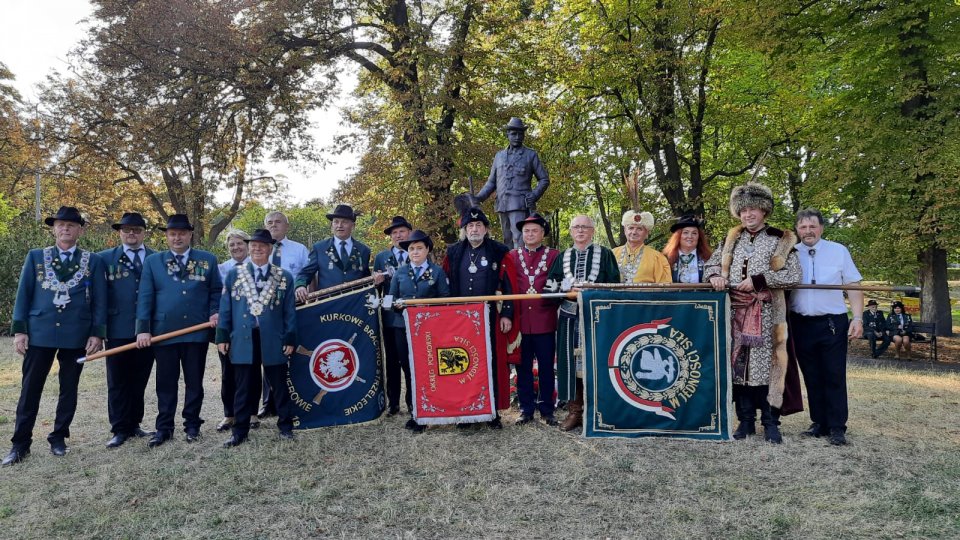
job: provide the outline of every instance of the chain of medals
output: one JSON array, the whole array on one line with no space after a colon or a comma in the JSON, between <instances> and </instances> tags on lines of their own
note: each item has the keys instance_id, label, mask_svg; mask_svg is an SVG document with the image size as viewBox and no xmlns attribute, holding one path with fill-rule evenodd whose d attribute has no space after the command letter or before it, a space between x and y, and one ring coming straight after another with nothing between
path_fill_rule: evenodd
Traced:
<instances>
[{"instance_id":1,"label":"chain of medals","mask_svg":"<svg viewBox=\"0 0 960 540\"><path fill-rule=\"evenodd\" d=\"M245 297L250 314L256 317L261 315L265 307L269 305L274 299L278 290L286 290L286 281L282 275L282 269L273 264L269 272L269 276L261 291L257 292L255 279L246 264L237 265L237 282L240 286L233 289L233 297L237 300Z\"/></svg>"},{"instance_id":2,"label":"chain of medals","mask_svg":"<svg viewBox=\"0 0 960 540\"><path fill-rule=\"evenodd\" d=\"M523 248L517 248L518 257L521 267L529 282L528 294L537 294L534 284L536 277L540 275L541 272L547 270L547 265L546 263L550 247L544 247L544 252L531 276L530 270L527 268L523 254Z\"/></svg>"},{"instance_id":3,"label":"chain of medals","mask_svg":"<svg viewBox=\"0 0 960 540\"><path fill-rule=\"evenodd\" d=\"M595 247L592 243L582 253L575 248L570 248L564 253L563 266L564 275L573 279L575 283L587 282L591 283L595 282L599 274L600 268L600 254L595 252L592 262L589 274L586 273L586 260L590 253L596 251ZM575 267L575 273L571 268L571 259L574 252L576 253L577 259L574 263Z\"/></svg>"},{"instance_id":4,"label":"chain of medals","mask_svg":"<svg viewBox=\"0 0 960 540\"><path fill-rule=\"evenodd\" d=\"M618 265L621 270L621 282L631 282L636 275L646 246L644 245L640 247L636 254L631 255L629 245L625 245L618 260Z\"/></svg>"},{"instance_id":5,"label":"chain of medals","mask_svg":"<svg viewBox=\"0 0 960 540\"><path fill-rule=\"evenodd\" d=\"M78 285L83 278L88 272L89 267L90 253L86 251L82 251L77 271L73 274L67 282L60 282L54 267L54 262L53 247L48 247L43 249L44 271L44 279L40 286L44 289L55 291L52 303L61 308L71 301L69 290Z\"/></svg>"},{"instance_id":6,"label":"chain of medals","mask_svg":"<svg viewBox=\"0 0 960 540\"><path fill-rule=\"evenodd\" d=\"M697 264L693 264L696 257L696 252L692 252L688 254L679 253L677 263L677 273L681 283L694 283L691 276L696 276L699 272L699 259L697 259Z\"/></svg>"}]
</instances>

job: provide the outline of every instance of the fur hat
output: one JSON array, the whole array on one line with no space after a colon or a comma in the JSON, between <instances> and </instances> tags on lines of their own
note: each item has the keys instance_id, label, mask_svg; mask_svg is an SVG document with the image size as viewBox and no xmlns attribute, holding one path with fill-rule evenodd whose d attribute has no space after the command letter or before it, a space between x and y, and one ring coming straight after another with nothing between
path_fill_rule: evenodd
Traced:
<instances>
[{"instance_id":1,"label":"fur hat","mask_svg":"<svg viewBox=\"0 0 960 540\"><path fill-rule=\"evenodd\" d=\"M621 225L625 227L632 224L638 224L645 228L648 232L653 230L655 223L654 216L649 212L644 211L639 213L629 209L627 212L623 214L621 221Z\"/></svg>"},{"instance_id":2,"label":"fur hat","mask_svg":"<svg viewBox=\"0 0 960 540\"><path fill-rule=\"evenodd\" d=\"M741 211L746 208L757 208L763 211L768 216L772 213L774 202L772 191L767 186L753 182L748 182L745 184L734 188L731 193L729 207L731 213L734 217L739 219Z\"/></svg>"}]
</instances>

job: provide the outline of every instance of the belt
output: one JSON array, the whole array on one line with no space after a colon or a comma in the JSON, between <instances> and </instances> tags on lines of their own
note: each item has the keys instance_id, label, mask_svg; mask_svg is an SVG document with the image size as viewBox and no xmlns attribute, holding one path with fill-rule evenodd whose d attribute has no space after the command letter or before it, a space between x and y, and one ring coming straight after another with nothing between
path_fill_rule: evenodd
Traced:
<instances>
[{"instance_id":1,"label":"belt","mask_svg":"<svg viewBox=\"0 0 960 540\"><path fill-rule=\"evenodd\" d=\"M818 320L824 320L842 316L842 317L846 318L847 314L845 313L817 315L806 315L795 312L791 312L791 315L797 317L807 320L813 321Z\"/></svg>"}]
</instances>

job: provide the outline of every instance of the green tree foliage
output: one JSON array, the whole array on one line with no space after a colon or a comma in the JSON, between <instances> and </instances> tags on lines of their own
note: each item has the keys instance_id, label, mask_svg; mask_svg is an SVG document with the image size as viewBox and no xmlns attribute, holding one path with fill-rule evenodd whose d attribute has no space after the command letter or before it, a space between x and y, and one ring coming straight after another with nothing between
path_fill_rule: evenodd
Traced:
<instances>
[{"instance_id":1,"label":"green tree foliage","mask_svg":"<svg viewBox=\"0 0 960 540\"><path fill-rule=\"evenodd\" d=\"M100 165L116 184L128 184L145 193L155 213L163 220L169 213L186 213L197 227L196 239L215 238L237 213L258 181L270 181L253 165L270 150L279 158L309 153L309 140L302 139L306 108L322 101L329 82L311 77L316 64L273 44L276 22L272 13L258 3L237 1L195 2L184 0L100 0L95 3L95 22L91 35L74 54L74 77L54 79L43 96L50 111L47 121L51 137L62 144L60 165L67 174L83 163ZM221 188L232 190L229 203L217 206L212 195Z\"/></svg>"}]
</instances>

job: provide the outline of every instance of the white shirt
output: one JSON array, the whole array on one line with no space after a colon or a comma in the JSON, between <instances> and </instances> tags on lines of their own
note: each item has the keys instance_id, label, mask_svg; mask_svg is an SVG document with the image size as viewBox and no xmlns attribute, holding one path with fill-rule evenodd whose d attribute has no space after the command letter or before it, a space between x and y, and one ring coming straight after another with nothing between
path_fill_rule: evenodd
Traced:
<instances>
[{"instance_id":1,"label":"white shirt","mask_svg":"<svg viewBox=\"0 0 960 540\"><path fill-rule=\"evenodd\" d=\"M281 245L280 254L280 267L290 272L296 278L302 268L307 264L309 257L309 250L302 244L288 238L284 238L276 243L274 246L269 259L272 263L274 253L279 243Z\"/></svg>"},{"instance_id":2,"label":"white shirt","mask_svg":"<svg viewBox=\"0 0 960 540\"><path fill-rule=\"evenodd\" d=\"M409 258L405 251L395 246L394 245L391 249L394 256L398 263L398 266L403 263L409 263ZM401 255L405 260L401 261Z\"/></svg>"},{"instance_id":3,"label":"white shirt","mask_svg":"<svg viewBox=\"0 0 960 540\"><path fill-rule=\"evenodd\" d=\"M698 258L696 251L692 252L693 257L688 265L684 265L680 259L680 255L686 255L679 251L677 263L678 269L678 280L682 283L699 283Z\"/></svg>"},{"instance_id":4,"label":"white shirt","mask_svg":"<svg viewBox=\"0 0 960 540\"><path fill-rule=\"evenodd\" d=\"M340 256L341 242L346 242L345 248L348 258L352 251L353 243L352 236L345 240L342 240L334 236L333 238L334 249L338 257Z\"/></svg>"},{"instance_id":5,"label":"white shirt","mask_svg":"<svg viewBox=\"0 0 960 540\"><path fill-rule=\"evenodd\" d=\"M188 260L189 260L189 255L192 248L188 248L184 253L180 254L178 254L172 250L170 250L171 253L174 257L174 259L179 261L178 257L182 256L183 258L183 264L186 265Z\"/></svg>"},{"instance_id":6,"label":"white shirt","mask_svg":"<svg viewBox=\"0 0 960 540\"><path fill-rule=\"evenodd\" d=\"M220 273L222 281L225 283L226 277L230 270L239 264L244 263L249 262L251 258L247 257L240 263L238 263L235 259L231 258L222 263L218 264L218 269Z\"/></svg>"},{"instance_id":7,"label":"white shirt","mask_svg":"<svg viewBox=\"0 0 960 540\"><path fill-rule=\"evenodd\" d=\"M134 257L138 258L142 264L146 254L145 251L145 247L142 243L139 247L134 247L124 246L125 253L128 258L132 262L134 262ZM135 252L138 248L140 252Z\"/></svg>"},{"instance_id":8,"label":"white shirt","mask_svg":"<svg viewBox=\"0 0 960 540\"><path fill-rule=\"evenodd\" d=\"M811 248L801 243L796 244L799 262L803 273L802 284L842 285L861 281L862 277L854 263L847 248L841 244L822 239ZM833 314L847 314L847 308L843 292L839 290L810 290L800 289L791 292L791 311L808 316L815 316ZM854 316L861 316L857 312ZM811 250L815 251L811 256Z\"/></svg>"}]
</instances>

